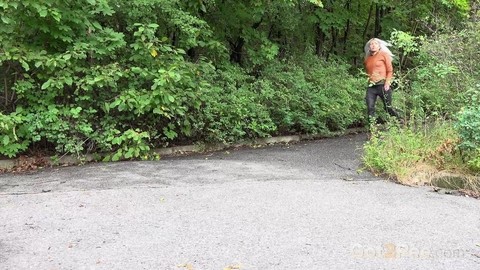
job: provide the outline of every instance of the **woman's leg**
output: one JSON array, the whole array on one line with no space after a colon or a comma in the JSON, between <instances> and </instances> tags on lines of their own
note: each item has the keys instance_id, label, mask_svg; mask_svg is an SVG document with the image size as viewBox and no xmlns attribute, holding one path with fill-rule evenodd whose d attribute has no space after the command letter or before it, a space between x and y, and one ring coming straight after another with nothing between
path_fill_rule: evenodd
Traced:
<instances>
[{"instance_id":1,"label":"woman's leg","mask_svg":"<svg viewBox=\"0 0 480 270\"><path fill-rule=\"evenodd\" d=\"M392 90L388 90L388 91L383 90L383 84L382 87L382 92L383 92L380 96L384 104L384 107L387 112L388 112L390 116L395 116L393 117L399 118L399 116L397 112L393 109L392 104Z\"/></svg>"},{"instance_id":2,"label":"woman's leg","mask_svg":"<svg viewBox=\"0 0 480 270\"><path fill-rule=\"evenodd\" d=\"M375 103L377 98L378 92L375 86L371 87L368 87L366 93L366 97L365 97L367 108L367 113L369 122L370 122L374 119L375 115Z\"/></svg>"}]
</instances>

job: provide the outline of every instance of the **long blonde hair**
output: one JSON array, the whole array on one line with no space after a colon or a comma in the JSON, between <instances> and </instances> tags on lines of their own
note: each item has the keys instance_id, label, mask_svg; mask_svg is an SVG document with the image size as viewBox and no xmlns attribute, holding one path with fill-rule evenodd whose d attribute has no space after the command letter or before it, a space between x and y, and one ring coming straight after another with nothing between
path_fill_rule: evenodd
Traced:
<instances>
[{"instance_id":1,"label":"long blonde hair","mask_svg":"<svg viewBox=\"0 0 480 270\"><path fill-rule=\"evenodd\" d=\"M391 46L391 44L383 40L376 38L372 38L366 43L364 48L365 54L365 58L367 58L370 54L370 50L369 46L372 41L376 41L379 44L380 50L381 51L385 52L390 58L391 61L394 55L393 54L388 47L389 46Z\"/></svg>"}]
</instances>

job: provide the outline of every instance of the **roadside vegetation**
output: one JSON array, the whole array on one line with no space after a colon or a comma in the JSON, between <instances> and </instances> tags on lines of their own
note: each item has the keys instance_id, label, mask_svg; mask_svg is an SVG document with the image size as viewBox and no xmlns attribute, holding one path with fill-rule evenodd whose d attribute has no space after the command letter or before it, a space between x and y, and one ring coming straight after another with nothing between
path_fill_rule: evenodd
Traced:
<instances>
[{"instance_id":1,"label":"roadside vegetation","mask_svg":"<svg viewBox=\"0 0 480 270\"><path fill-rule=\"evenodd\" d=\"M405 126L392 121L382 127L372 126L372 139L365 144L364 165L374 172L385 174L403 184L422 184L440 186L446 188L464 190L467 194L472 191L480 195L480 65L476 55L480 48L479 24L468 24L464 30L438 34L418 43L413 40L409 46L415 50L414 65L406 76L400 78L404 84L411 85L404 90L403 104L407 120Z\"/></svg>"},{"instance_id":2,"label":"roadside vegetation","mask_svg":"<svg viewBox=\"0 0 480 270\"><path fill-rule=\"evenodd\" d=\"M230 143L245 139L292 134L327 134L365 125L363 46L370 37L377 37L390 41L395 55L396 92L394 102L406 119L405 124L392 123L372 128L373 139L365 146L365 164L371 170L389 175L401 181L411 181L414 167L476 176L480 168L479 96L480 86L478 1L460 0L430 0L411 2L389 0L385 1L348 0L340 1L296 0L263 1L173 0L61 0L0 0L0 35L2 42L0 53L0 158L14 158L36 155L71 155L102 154L103 160L155 159L154 149L174 145L217 142Z\"/></svg>"}]
</instances>

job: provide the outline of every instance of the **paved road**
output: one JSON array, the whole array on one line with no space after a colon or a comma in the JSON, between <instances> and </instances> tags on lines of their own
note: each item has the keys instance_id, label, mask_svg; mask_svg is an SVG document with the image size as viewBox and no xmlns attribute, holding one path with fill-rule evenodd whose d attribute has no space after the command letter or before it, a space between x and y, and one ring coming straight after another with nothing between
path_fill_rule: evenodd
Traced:
<instances>
[{"instance_id":1,"label":"paved road","mask_svg":"<svg viewBox=\"0 0 480 270\"><path fill-rule=\"evenodd\" d=\"M401 186L358 170L364 134L345 137L303 142L297 144L225 151L186 157L168 158L153 162L124 162L52 169L32 174L0 176L0 269L267 269L480 269L480 201L471 198L437 194L430 189Z\"/></svg>"}]
</instances>

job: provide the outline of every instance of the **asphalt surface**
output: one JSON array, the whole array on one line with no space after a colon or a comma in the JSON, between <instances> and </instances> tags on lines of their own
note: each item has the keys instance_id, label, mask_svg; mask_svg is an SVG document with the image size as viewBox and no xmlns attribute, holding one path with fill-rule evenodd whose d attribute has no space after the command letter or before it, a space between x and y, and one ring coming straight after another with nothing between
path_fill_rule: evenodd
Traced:
<instances>
[{"instance_id":1,"label":"asphalt surface","mask_svg":"<svg viewBox=\"0 0 480 270\"><path fill-rule=\"evenodd\" d=\"M50 169L34 173L0 175L0 269L239 269L480 269L480 201L466 197L438 194L428 187L406 187L374 176L362 170L359 159L366 136L362 134L350 136L251 149L238 149L184 157L166 158L159 161L104 163Z\"/></svg>"}]
</instances>

